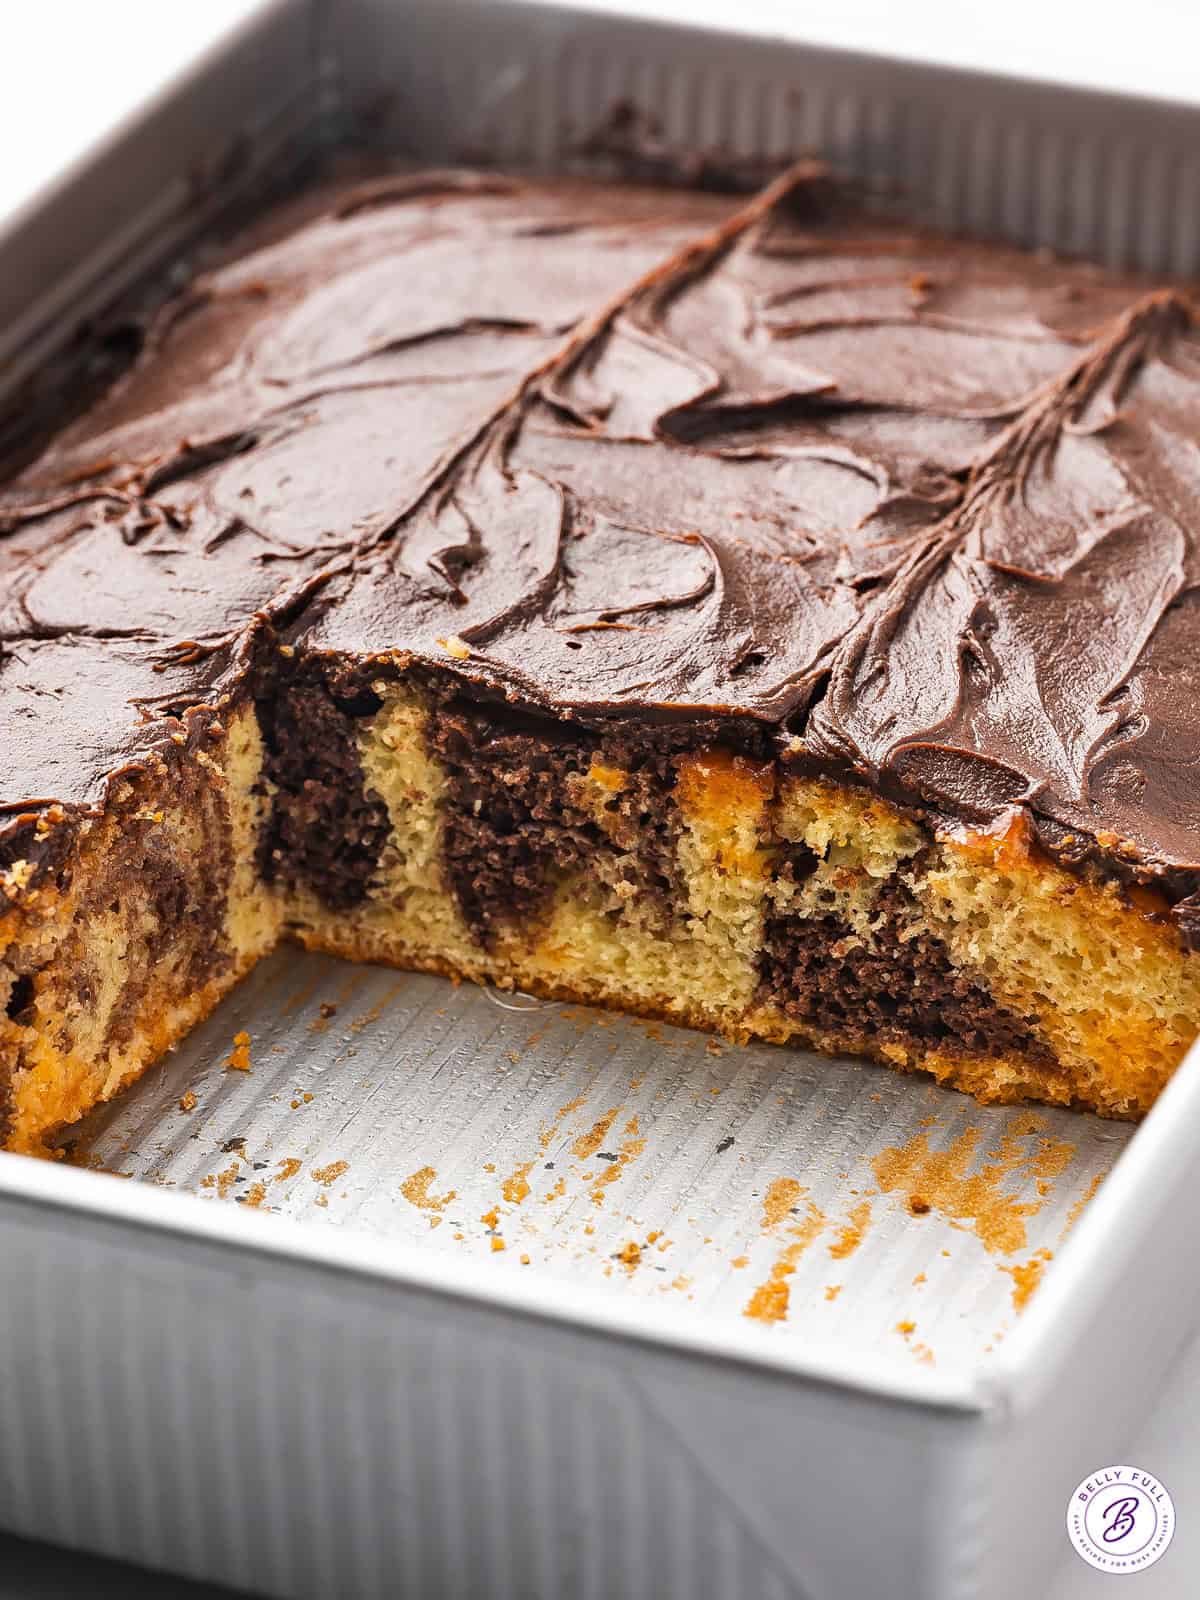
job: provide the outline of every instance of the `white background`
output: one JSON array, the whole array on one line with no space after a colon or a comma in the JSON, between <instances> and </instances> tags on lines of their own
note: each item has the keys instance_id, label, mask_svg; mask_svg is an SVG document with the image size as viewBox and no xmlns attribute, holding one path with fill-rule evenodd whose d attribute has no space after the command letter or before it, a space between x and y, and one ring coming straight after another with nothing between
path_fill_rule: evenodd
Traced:
<instances>
[{"instance_id":1,"label":"white background","mask_svg":"<svg viewBox=\"0 0 1200 1600\"><path fill-rule=\"evenodd\" d=\"M1200 0L996 0L629 0L586 0L587 9L653 15L740 30L787 35L837 45L1102 88L1126 90L1196 103L1200 98ZM10 0L2 9L3 91L0 95L0 218L28 200L98 129L113 128L153 82L168 87L173 63L253 9L253 0Z\"/></svg>"},{"instance_id":2,"label":"white background","mask_svg":"<svg viewBox=\"0 0 1200 1600\"><path fill-rule=\"evenodd\" d=\"M590 0L590 8L694 19L709 25L789 35L849 48L872 49L959 65L1200 103L1200 0L1139 0L1139 4L1080 4L1073 0L904 0L845 0L840 4L762 0ZM10 0L3 13L4 82L0 98L0 225L16 216L95 139L117 128L153 83L169 93L175 64L254 8L251 0L43 0L40 5ZM1124 1458L1162 1478L1173 1495L1179 1527L1171 1551L1154 1569L1125 1579L1093 1573L1064 1548L1064 1572L1047 1600L1186 1600L1200 1594L1200 1346L1198 1341L1183 1357L1159 1410ZM158 1578L139 1583L89 1562L36 1551L0 1536L0 1600L31 1600L32 1596L173 1594L177 1586ZM1182 1239L1163 1243L1189 1253L1192 1242L1181 1218ZM1066 1506L1047 1506L1046 1514L1062 1524Z\"/></svg>"}]
</instances>

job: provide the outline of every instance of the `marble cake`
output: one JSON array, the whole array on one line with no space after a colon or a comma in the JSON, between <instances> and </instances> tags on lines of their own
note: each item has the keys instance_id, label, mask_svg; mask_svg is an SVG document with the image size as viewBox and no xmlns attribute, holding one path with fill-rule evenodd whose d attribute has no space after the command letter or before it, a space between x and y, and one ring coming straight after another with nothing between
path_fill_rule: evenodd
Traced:
<instances>
[{"instance_id":1,"label":"marble cake","mask_svg":"<svg viewBox=\"0 0 1200 1600\"><path fill-rule=\"evenodd\" d=\"M128 368L0 487L0 1143L28 1152L154 1063L281 937L335 952L653 1014L722 1032L866 1055L994 1099L1068 1102L1120 1117L1145 1112L1200 1027L1200 345L1185 292L930 233L852 207L819 169L799 166L749 200L643 187L435 172L332 187L276 219L145 322Z\"/></svg>"}]
</instances>

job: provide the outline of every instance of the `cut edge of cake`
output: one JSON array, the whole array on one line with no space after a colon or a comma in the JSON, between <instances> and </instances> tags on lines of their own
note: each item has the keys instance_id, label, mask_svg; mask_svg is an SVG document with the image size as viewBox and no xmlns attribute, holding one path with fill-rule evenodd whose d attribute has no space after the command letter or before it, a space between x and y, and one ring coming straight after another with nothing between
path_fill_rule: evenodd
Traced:
<instances>
[{"instance_id":1,"label":"cut edge of cake","mask_svg":"<svg viewBox=\"0 0 1200 1600\"><path fill-rule=\"evenodd\" d=\"M102 816L81 825L56 874L42 879L0 923L0 980L6 996L6 1148L32 1153L155 1064L282 938L340 956L618 1009L745 1040L799 1045L924 1073L986 1101L1037 1100L1134 1118L1147 1110L1191 1042L1200 1008L1200 976L1156 896L1067 871L1044 855L1018 812L989 830L935 829L883 797L707 743L641 761L595 731L551 719L511 718L506 709L454 698L451 685L376 662L367 709L344 713L359 768L325 798L351 817L369 803L387 834L353 904L304 875L303 855L270 847L311 823L311 795L274 784L255 707L249 700L200 717L137 776L116 782ZM470 781L437 754L470 730L484 792L508 788L508 846L480 834ZM471 849L496 855L476 877L512 881L512 907L470 902ZM449 837L460 829L458 884Z\"/></svg>"}]
</instances>

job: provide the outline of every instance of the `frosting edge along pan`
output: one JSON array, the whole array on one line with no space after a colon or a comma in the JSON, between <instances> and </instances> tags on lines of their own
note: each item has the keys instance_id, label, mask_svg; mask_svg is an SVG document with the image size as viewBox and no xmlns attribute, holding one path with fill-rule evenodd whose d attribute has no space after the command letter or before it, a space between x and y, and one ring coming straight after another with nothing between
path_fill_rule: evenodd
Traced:
<instances>
[{"instance_id":1,"label":"frosting edge along pan","mask_svg":"<svg viewBox=\"0 0 1200 1600\"><path fill-rule=\"evenodd\" d=\"M992 1110L874 1068L767 1049L744 1051L568 1006L538 1008L539 1024L474 990L283 952L257 972L173 1058L85 1127L70 1157L142 1183L11 1159L0 1164L0 1506L10 1528L269 1593L549 1593L575 1571L582 1592L844 1595L998 1595L1045 1576L1072 1485L1119 1449L1192 1321L1198 1291L1157 1242L1195 1167L1196 1053L1139 1131L1053 1113ZM810 147L857 175L906 187L934 221L1163 270L1194 271L1198 220L1185 197L1198 116L1176 105L1121 101L1125 147L1115 147L1102 94L1046 90L876 57L544 6L355 4L266 6L179 73L168 96L171 141L154 145L154 106L121 133L143 168L112 194L112 237L140 241L119 259L82 237L69 183L3 234L4 260L17 267L40 237L74 265L10 310L8 354L48 350L62 306L99 305L152 257L167 176L213 160L214 107L229 149L325 138L373 105L375 137L415 159L444 164L482 146L498 164L552 169L621 97L652 107L676 141L761 156ZM1138 1362L1101 1409L1088 1402L1137 1323ZM1001 1510L1036 1530L1019 1552L991 1548L987 1528ZM240 1027L252 1035L248 1075L225 1065ZM1067 169L1087 174L1070 209L1053 204ZM73 183L113 179L99 150ZM243 180L232 162L206 199ZM181 197L178 236L196 225Z\"/></svg>"}]
</instances>

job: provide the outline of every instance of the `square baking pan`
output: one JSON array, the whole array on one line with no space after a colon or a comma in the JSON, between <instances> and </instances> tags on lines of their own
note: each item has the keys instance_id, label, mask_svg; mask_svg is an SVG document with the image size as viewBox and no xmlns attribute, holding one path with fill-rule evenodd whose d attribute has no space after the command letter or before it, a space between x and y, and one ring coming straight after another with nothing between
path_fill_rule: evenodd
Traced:
<instances>
[{"instance_id":1,"label":"square baking pan","mask_svg":"<svg viewBox=\"0 0 1200 1600\"><path fill-rule=\"evenodd\" d=\"M735 1047L678 1029L283 949L268 960L165 1063L75 1131L61 1163L0 1157L0 1526L272 1596L794 1596L809 1600L965 1600L1043 1592L1065 1550L1062 1519L1074 1484L1121 1453L1197 1316L1200 1278L1176 1238L1200 1165L1200 1054L1193 1051L1140 1129L1056 1110L987 1108L921 1080L769 1046ZM813 149L943 224L1183 275L1200 263L1200 111L1165 101L974 74L949 66L542 5L390 0L248 3L117 126L100 128L51 186L0 226L0 368L11 391L49 364L62 371L80 327L186 258L205 230L348 142L439 165L484 157L510 167L556 170L621 100L649 109L674 144L775 158Z\"/></svg>"}]
</instances>

